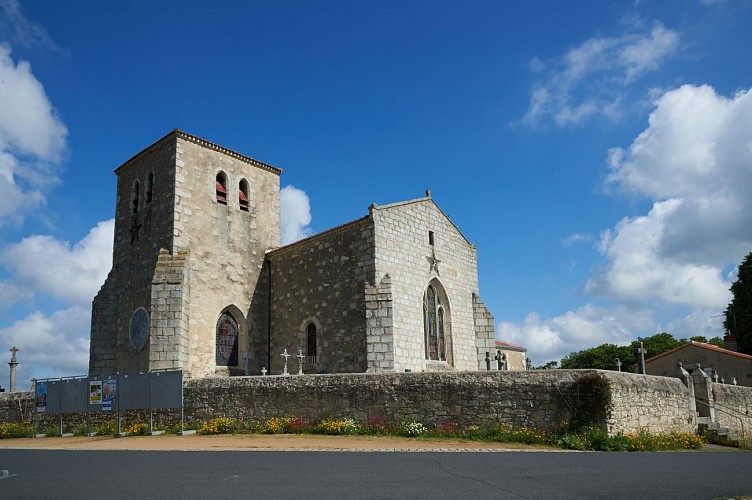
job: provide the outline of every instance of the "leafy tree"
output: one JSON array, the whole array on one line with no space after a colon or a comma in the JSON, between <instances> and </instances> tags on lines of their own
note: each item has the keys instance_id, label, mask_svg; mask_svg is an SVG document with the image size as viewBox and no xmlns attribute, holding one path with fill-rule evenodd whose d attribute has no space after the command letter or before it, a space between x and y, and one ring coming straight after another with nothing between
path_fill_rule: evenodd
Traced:
<instances>
[{"instance_id":1,"label":"leafy tree","mask_svg":"<svg viewBox=\"0 0 752 500\"><path fill-rule=\"evenodd\" d=\"M533 368L537 370L542 369L548 370L549 369L554 369L558 368L558 361L553 360L546 363L544 363L546 364Z\"/></svg>"},{"instance_id":2,"label":"leafy tree","mask_svg":"<svg viewBox=\"0 0 752 500\"><path fill-rule=\"evenodd\" d=\"M632 350L632 345L626 346L620 346L612 344L603 344L596 347L571 353L561 360L561 369L593 369L616 370L614 359L619 358L622 365L622 371L632 371L635 360ZM667 332L662 332L649 337L638 337L637 342L641 341L647 352L647 359L685 344L689 341L685 338L677 339ZM709 341L704 336L696 336L691 339L723 347L723 340L717 336Z\"/></svg>"},{"instance_id":3,"label":"leafy tree","mask_svg":"<svg viewBox=\"0 0 752 500\"><path fill-rule=\"evenodd\" d=\"M642 341L644 346L647 350L647 354L646 359L657 355L680 346L689 342L685 339L675 339L670 333L662 332L649 337L638 337L637 342Z\"/></svg>"},{"instance_id":4,"label":"leafy tree","mask_svg":"<svg viewBox=\"0 0 752 500\"><path fill-rule=\"evenodd\" d=\"M622 365L622 370L626 371L630 371L634 359L631 350L631 346L619 346L612 344L603 344L597 347L571 353L562 359L561 364L561 368L566 369L582 369L589 368L593 369L616 370L613 359L620 358Z\"/></svg>"},{"instance_id":5,"label":"leafy tree","mask_svg":"<svg viewBox=\"0 0 752 500\"><path fill-rule=\"evenodd\" d=\"M703 336L693 336L689 340L706 343L720 347L724 347L724 342L723 338L719 337L715 337L708 339Z\"/></svg>"},{"instance_id":6,"label":"leafy tree","mask_svg":"<svg viewBox=\"0 0 752 500\"><path fill-rule=\"evenodd\" d=\"M744 259L739 266L738 273L738 279L731 285L730 290L733 296L732 300L724 312L725 316L724 325L726 331L735 336L738 344L739 351L748 354L752 354L752 251Z\"/></svg>"}]
</instances>

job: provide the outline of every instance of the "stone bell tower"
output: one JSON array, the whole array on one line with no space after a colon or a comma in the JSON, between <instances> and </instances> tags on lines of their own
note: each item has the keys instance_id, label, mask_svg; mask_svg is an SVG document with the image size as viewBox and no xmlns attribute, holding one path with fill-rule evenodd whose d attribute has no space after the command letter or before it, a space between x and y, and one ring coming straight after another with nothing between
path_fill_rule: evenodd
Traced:
<instances>
[{"instance_id":1,"label":"stone bell tower","mask_svg":"<svg viewBox=\"0 0 752 500\"><path fill-rule=\"evenodd\" d=\"M117 192L112 270L93 302L89 373L95 375L126 371L181 368L194 377L242 371L252 343L266 334L268 320L264 265L265 250L281 245L279 179L281 170L179 130L174 130L117 168Z\"/></svg>"}]
</instances>

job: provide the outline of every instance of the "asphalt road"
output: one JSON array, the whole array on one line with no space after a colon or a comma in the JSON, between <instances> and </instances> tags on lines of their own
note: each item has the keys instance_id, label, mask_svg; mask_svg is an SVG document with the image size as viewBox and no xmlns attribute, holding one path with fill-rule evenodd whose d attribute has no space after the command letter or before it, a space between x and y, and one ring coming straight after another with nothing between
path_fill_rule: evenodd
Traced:
<instances>
[{"instance_id":1,"label":"asphalt road","mask_svg":"<svg viewBox=\"0 0 752 500\"><path fill-rule=\"evenodd\" d=\"M409 498L452 499L591 499L680 499L685 500L752 495L752 453L571 453L553 452L447 453L425 452L208 452L0 450L0 499L101 498L176 498L329 499L333 498L362 499Z\"/></svg>"}]
</instances>

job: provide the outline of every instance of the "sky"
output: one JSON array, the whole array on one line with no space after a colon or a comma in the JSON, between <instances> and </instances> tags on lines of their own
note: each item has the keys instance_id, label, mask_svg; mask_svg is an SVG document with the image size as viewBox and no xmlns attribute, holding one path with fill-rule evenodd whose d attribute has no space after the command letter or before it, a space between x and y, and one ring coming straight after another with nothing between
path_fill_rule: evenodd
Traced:
<instances>
[{"instance_id":1,"label":"sky","mask_svg":"<svg viewBox=\"0 0 752 500\"><path fill-rule=\"evenodd\" d=\"M348 1L90 2L0 0L0 359L10 361L10 347L18 345L18 390L30 387L30 379L87 373L91 302L111 268L116 179L113 170L175 127L281 168L283 236L286 243L366 215L368 206L418 198L430 187L434 199L477 248L480 295L495 317L497 338L525 346L535 366L602 343L629 344L634 338L667 331L679 337L724 335L721 316L738 263L752 250L752 2L748 0L670 0L565 2L481 0ZM8 370L0 368L0 385L8 388Z\"/></svg>"}]
</instances>

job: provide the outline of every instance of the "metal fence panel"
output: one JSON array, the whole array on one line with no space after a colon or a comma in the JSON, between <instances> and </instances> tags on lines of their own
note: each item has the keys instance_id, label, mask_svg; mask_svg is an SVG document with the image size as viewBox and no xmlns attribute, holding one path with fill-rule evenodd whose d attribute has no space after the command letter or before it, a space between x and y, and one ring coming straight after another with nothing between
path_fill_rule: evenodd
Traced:
<instances>
[{"instance_id":1,"label":"metal fence panel","mask_svg":"<svg viewBox=\"0 0 752 500\"><path fill-rule=\"evenodd\" d=\"M61 380L49 380L46 382L47 386L46 413L61 413Z\"/></svg>"},{"instance_id":2,"label":"metal fence panel","mask_svg":"<svg viewBox=\"0 0 752 500\"><path fill-rule=\"evenodd\" d=\"M88 409L87 401L89 390L88 378L83 378L63 379L60 384L61 388L61 397L60 399L61 413L71 413L86 412Z\"/></svg>"},{"instance_id":3,"label":"metal fence panel","mask_svg":"<svg viewBox=\"0 0 752 500\"><path fill-rule=\"evenodd\" d=\"M150 372L151 386L151 408L181 408L183 404L183 394L182 389L183 375L183 371L167 371L163 372Z\"/></svg>"},{"instance_id":4,"label":"metal fence panel","mask_svg":"<svg viewBox=\"0 0 752 500\"><path fill-rule=\"evenodd\" d=\"M149 409L149 385L150 381L148 373L122 373L118 375L118 410L145 409Z\"/></svg>"}]
</instances>

